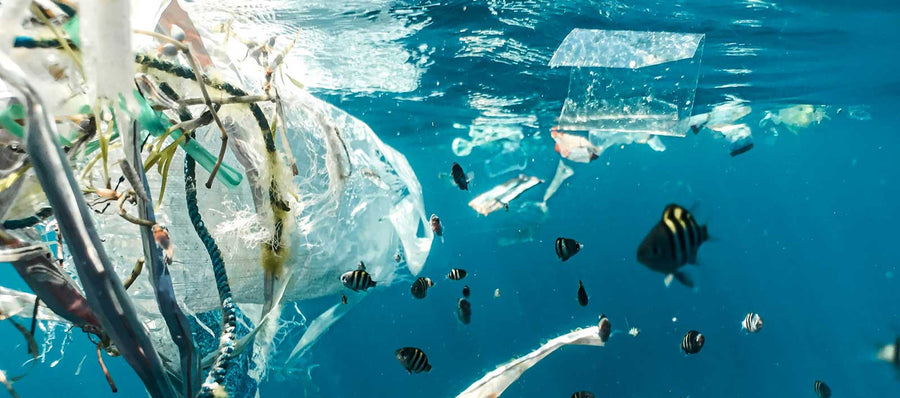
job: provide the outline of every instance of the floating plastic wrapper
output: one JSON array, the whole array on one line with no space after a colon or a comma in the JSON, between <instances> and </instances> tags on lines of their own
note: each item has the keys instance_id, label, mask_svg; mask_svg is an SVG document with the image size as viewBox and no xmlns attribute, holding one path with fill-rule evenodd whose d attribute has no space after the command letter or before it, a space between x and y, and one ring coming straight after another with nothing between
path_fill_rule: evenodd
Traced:
<instances>
[{"instance_id":1,"label":"floating plastic wrapper","mask_svg":"<svg viewBox=\"0 0 900 398\"><path fill-rule=\"evenodd\" d=\"M704 35L686 33L622 31L575 29L561 43L549 63L550 67L572 67L569 89L559 120L558 129L568 131L595 131L603 133L637 133L683 137L686 133L684 122L691 114L698 80Z\"/></svg>"},{"instance_id":2,"label":"floating plastic wrapper","mask_svg":"<svg viewBox=\"0 0 900 398\"><path fill-rule=\"evenodd\" d=\"M541 180L536 177L523 175L519 175L501 184L478 196L469 202L469 206L476 210L480 214L487 215L494 211L507 207L511 201L519 196L526 191L542 182Z\"/></svg>"}]
</instances>

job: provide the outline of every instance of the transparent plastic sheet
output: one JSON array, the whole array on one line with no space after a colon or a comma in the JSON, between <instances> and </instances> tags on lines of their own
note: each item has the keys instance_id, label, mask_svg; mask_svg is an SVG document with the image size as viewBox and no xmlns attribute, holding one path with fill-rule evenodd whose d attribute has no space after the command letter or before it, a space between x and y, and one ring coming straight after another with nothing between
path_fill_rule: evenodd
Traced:
<instances>
[{"instance_id":1,"label":"transparent plastic sheet","mask_svg":"<svg viewBox=\"0 0 900 398\"><path fill-rule=\"evenodd\" d=\"M584 329L580 329L552 339L536 350L524 356L501 365L496 369L488 373L460 394L455 398L471 398L498 397L527 370L534 366L540 361L558 349L567 345L586 345L603 347L605 344L600 337L600 331L598 326L593 326Z\"/></svg>"},{"instance_id":2,"label":"transparent plastic sheet","mask_svg":"<svg viewBox=\"0 0 900 398\"><path fill-rule=\"evenodd\" d=\"M508 207L510 202L526 191L527 191L543 181L536 177L523 175L521 174L481 194L469 202L468 205L481 215L487 215L495 211Z\"/></svg>"},{"instance_id":3,"label":"transparent plastic sheet","mask_svg":"<svg viewBox=\"0 0 900 398\"><path fill-rule=\"evenodd\" d=\"M568 94L559 119L559 129L568 131L589 130L604 133L614 132L679 136L686 135L681 122L690 116L698 80L704 35L686 33L619 31L574 29L562 42L550 62L550 67L572 67Z\"/></svg>"},{"instance_id":4,"label":"transparent plastic sheet","mask_svg":"<svg viewBox=\"0 0 900 398\"><path fill-rule=\"evenodd\" d=\"M369 126L301 90L276 73L276 86L285 103L278 129L287 126L286 136L297 163L299 175L292 175L287 157L279 155L283 168L275 170L290 206L290 226L285 228L290 248L281 280L291 280L284 294L284 301L300 301L340 292L339 275L363 259L379 285L389 285L400 269L392 257L397 251L404 252L406 266L414 275L421 270L430 249L432 235L424 210L421 185L403 155L381 142ZM259 190L246 179L234 189L215 182L210 189L201 188L198 193L203 218L223 253L232 291L239 307L245 309L250 327L260 324L263 280L259 247L269 238L272 229L264 206L259 206ZM187 313L201 314L220 309L210 262L186 215L183 176L183 152L179 149L172 160L165 194L156 212L159 223L168 227L174 247L174 261L170 268L177 298ZM247 48L235 40L223 45L224 34L212 34L200 27L216 68L216 78L233 83L252 94L262 94L264 69L251 58L243 59ZM219 114L242 128L230 141L241 146L241 162L230 150L222 163L257 172L257 181L267 181L271 175L260 128L245 105L224 105ZM140 254L134 245L138 228L114 215L114 207L105 214L91 214L119 277L126 278ZM127 291L155 347L168 363L177 362L178 352L159 313L152 288L144 275ZM78 113L66 103L90 103L83 95L66 102L72 89L67 80L57 81L47 77L44 61L52 51L36 50L16 50L15 61L28 70L43 71L35 81L41 92L51 93L48 108L60 114ZM8 218L32 215L36 207L46 203L33 179L26 179ZM196 98L201 95L195 83L151 68L145 72L160 81L169 83L182 97ZM211 150L219 146L219 132L214 126L198 129L196 142ZM159 42L137 34L131 38L135 52L155 55ZM162 181L155 167L148 171L149 185L156 201ZM263 363L250 369L264 374L267 356L254 348L252 355ZM90 181L99 186L102 179L100 167L95 167L81 183ZM280 322L276 313L266 325L277 332L283 327L301 327ZM276 106L264 101L261 109L271 123ZM123 157L121 149L111 148L108 156L112 161ZM134 9L136 17L146 26L146 11ZM84 166L90 158L77 157L74 162L76 169ZM109 167L112 180L119 176L117 167ZM204 181L209 175L198 169L198 181ZM198 116L204 106L191 106L191 111ZM67 272L73 274L70 258L66 257ZM279 150L284 143L275 134ZM316 342L311 334L308 345Z\"/></svg>"}]
</instances>

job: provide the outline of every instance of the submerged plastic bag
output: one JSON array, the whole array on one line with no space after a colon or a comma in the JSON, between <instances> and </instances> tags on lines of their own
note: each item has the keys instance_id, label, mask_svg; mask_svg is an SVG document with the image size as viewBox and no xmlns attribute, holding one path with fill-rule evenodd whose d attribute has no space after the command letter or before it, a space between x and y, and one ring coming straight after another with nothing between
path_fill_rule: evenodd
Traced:
<instances>
[{"instance_id":1,"label":"submerged plastic bag","mask_svg":"<svg viewBox=\"0 0 900 398\"><path fill-rule=\"evenodd\" d=\"M559 120L559 130L588 130L603 133L627 133L684 136L686 127L682 123L691 115L702 53L704 34L573 29L561 43L550 62L550 67L572 67L568 95L564 103Z\"/></svg>"}]
</instances>

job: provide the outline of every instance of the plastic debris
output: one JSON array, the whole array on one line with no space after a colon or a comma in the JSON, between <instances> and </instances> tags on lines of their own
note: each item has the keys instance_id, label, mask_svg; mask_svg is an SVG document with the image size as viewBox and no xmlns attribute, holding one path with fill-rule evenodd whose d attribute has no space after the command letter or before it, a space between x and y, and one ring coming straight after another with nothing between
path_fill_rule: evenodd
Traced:
<instances>
[{"instance_id":1,"label":"plastic debris","mask_svg":"<svg viewBox=\"0 0 900 398\"><path fill-rule=\"evenodd\" d=\"M501 365L496 369L488 373L483 377L457 396L457 398L471 398L498 397L527 370L556 350L567 345L582 345L601 346L605 345L600 336L599 326L592 326L587 328L574 331L551 340L536 350L524 356Z\"/></svg>"},{"instance_id":2,"label":"plastic debris","mask_svg":"<svg viewBox=\"0 0 900 398\"><path fill-rule=\"evenodd\" d=\"M496 210L507 208L510 201L516 198L529 189L543 181L536 177L523 175L522 174L509 180L502 184L498 185L486 192L478 196L469 202L469 206L473 208L477 212L485 216Z\"/></svg>"},{"instance_id":3,"label":"plastic debris","mask_svg":"<svg viewBox=\"0 0 900 398\"><path fill-rule=\"evenodd\" d=\"M564 158L581 163L588 163L598 158L600 153L602 153L602 149L592 145L588 139L579 135L561 132L554 129L551 132L551 137L555 140L555 145L554 149Z\"/></svg>"},{"instance_id":4,"label":"plastic debris","mask_svg":"<svg viewBox=\"0 0 900 398\"><path fill-rule=\"evenodd\" d=\"M760 121L760 126L764 126L768 124L775 126L782 126L792 133L797 134L803 129L807 128L814 123L819 124L826 119L830 119L826 112L826 107L823 105L799 104L772 111L766 111L765 115Z\"/></svg>"},{"instance_id":5,"label":"plastic debris","mask_svg":"<svg viewBox=\"0 0 900 398\"><path fill-rule=\"evenodd\" d=\"M682 126L691 114L698 78L704 35L688 33L594 30L574 29L561 43L550 62L551 67L572 67L568 95L564 103L559 120L559 129L569 131L613 132L679 136L683 137L686 133Z\"/></svg>"},{"instance_id":6,"label":"plastic debris","mask_svg":"<svg viewBox=\"0 0 900 398\"><path fill-rule=\"evenodd\" d=\"M555 174L553 179L549 185L544 195L542 203L545 207L548 199L554 195L563 182L574 174L573 169L565 164L562 160L560 160Z\"/></svg>"},{"instance_id":7,"label":"plastic debris","mask_svg":"<svg viewBox=\"0 0 900 398\"><path fill-rule=\"evenodd\" d=\"M502 151L485 161L485 169L489 177L493 178L508 173L524 170L527 166L528 159L525 154L520 148L519 142L507 141L502 142Z\"/></svg>"}]
</instances>

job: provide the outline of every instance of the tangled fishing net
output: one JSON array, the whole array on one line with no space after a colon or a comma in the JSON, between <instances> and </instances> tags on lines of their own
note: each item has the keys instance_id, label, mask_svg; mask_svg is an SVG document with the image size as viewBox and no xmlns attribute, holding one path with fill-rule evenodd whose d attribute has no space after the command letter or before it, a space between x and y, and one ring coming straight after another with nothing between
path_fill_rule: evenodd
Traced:
<instances>
[{"instance_id":1,"label":"tangled fishing net","mask_svg":"<svg viewBox=\"0 0 900 398\"><path fill-rule=\"evenodd\" d=\"M8 28L0 36L0 179L0 217L3 221L1 262L12 262L44 306L36 312L38 319L77 326L98 337L98 347L127 358L154 396L214 395L226 391L251 392L254 387L231 380L228 375L249 373L258 382L268 369L296 362L325 330L354 304L333 307L311 322L294 322L280 314L284 305L340 292L339 276L363 260L378 285L388 285L400 272L419 273L432 245L420 185L404 156L382 142L366 124L310 94L281 68L293 42L281 47L243 40L235 29L214 29L191 18L173 1L151 18L139 3L4 1L0 17ZM35 296L5 288L0 291L0 310L8 316L31 317ZM298 328L306 332L287 358L268 355L274 344Z\"/></svg>"}]
</instances>

